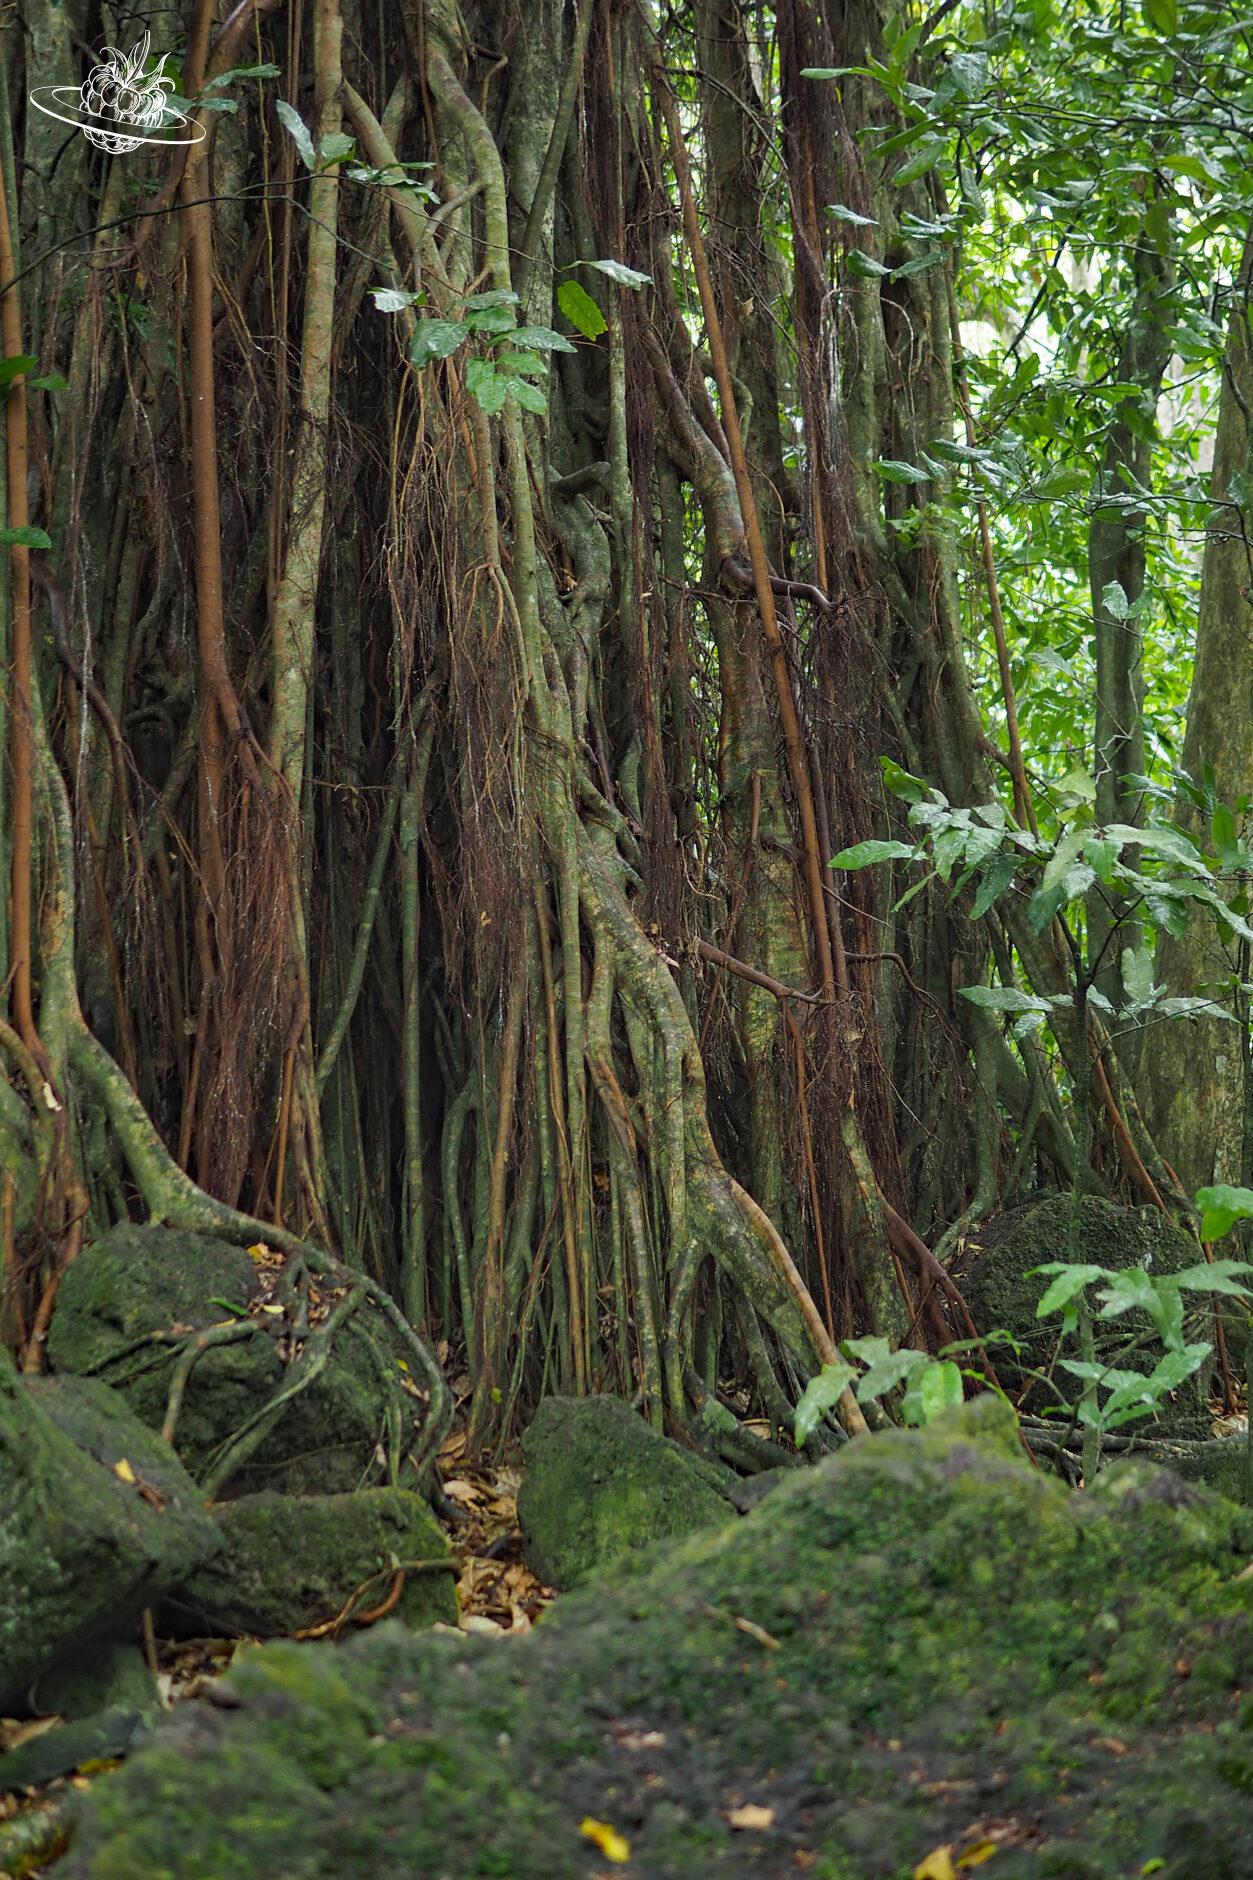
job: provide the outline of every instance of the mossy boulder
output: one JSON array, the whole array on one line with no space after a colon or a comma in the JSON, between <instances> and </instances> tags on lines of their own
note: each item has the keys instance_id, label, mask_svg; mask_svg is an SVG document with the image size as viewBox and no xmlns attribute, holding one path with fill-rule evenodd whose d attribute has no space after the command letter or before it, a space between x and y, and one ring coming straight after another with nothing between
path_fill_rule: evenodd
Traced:
<instances>
[{"instance_id":1,"label":"mossy boulder","mask_svg":"<svg viewBox=\"0 0 1253 1880\"><path fill-rule=\"evenodd\" d=\"M1185 1480L1199 1483L1242 1505L1248 1503L1248 1439L1246 1435L1235 1435L1205 1441L1153 1445L1153 1455L1175 1474Z\"/></svg>"},{"instance_id":2,"label":"mossy boulder","mask_svg":"<svg viewBox=\"0 0 1253 1880\"><path fill-rule=\"evenodd\" d=\"M1020 1360L1005 1346L994 1346L990 1354L1002 1383L1017 1390L1029 1369L1047 1369L1057 1349L1061 1315L1038 1319L1035 1310L1049 1281L1031 1270L1049 1262L1069 1260L1071 1198L1057 1194L1004 1215L984 1233L980 1253L960 1281L975 1324L982 1333L1006 1330L1023 1346ZM1122 1208L1095 1196L1080 1201L1077 1261L1117 1269L1143 1266L1151 1275L1178 1272L1197 1264L1202 1256L1196 1242L1154 1208ZM1213 1367L1211 1363L1187 1380L1154 1417L1131 1426L1139 1433L1167 1430L1182 1435L1208 1434L1209 1415L1205 1400ZM1108 1363L1151 1328L1146 1314L1134 1311L1095 1326L1098 1359ZM1148 1372L1162 1355L1162 1345L1151 1338L1127 1358L1128 1367ZM1023 1409L1038 1414L1057 1397L1036 1383L1022 1400ZM1082 1385L1059 1367L1053 1372L1054 1384L1070 1402L1077 1400ZM1072 1336L1061 1355L1079 1358L1078 1342Z\"/></svg>"},{"instance_id":3,"label":"mossy boulder","mask_svg":"<svg viewBox=\"0 0 1253 1880\"><path fill-rule=\"evenodd\" d=\"M1151 1871L1165 1880L1248 1880L1253 1860L1253 1580L1240 1577L1253 1549L1253 1524L1241 1509L1159 1472L1111 1470L1099 1494L1069 1494L1056 1478L1028 1467L996 1402L984 1398L928 1431L873 1434L777 1488L754 1513L665 1548L642 1573L599 1580L558 1602L530 1637L500 1643L379 1626L340 1647L273 1643L238 1660L220 1705L185 1705L119 1773L94 1783L66 1880L220 1880L225 1873L281 1873L290 1880L372 1880L379 1874L577 1880L609 1869L582 1824L606 1823L628 1840L631 1872L654 1879L806 1873L824 1880L905 1880L938 1847L959 1858L990 1838L1000 1880L1116 1880ZM753 1829L733 1825L744 1803L762 1810Z\"/></svg>"},{"instance_id":4,"label":"mossy boulder","mask_svg":"<svg viewBox=\"0 0 1253 1880\"><path fill-rule=\"evenodd\" d=\"M161 1708L156 1683L138 1643L107 1638L82 1648L41 1672L30 1684L29 1706L36 1715L81 1719L114 1710L151 1720Z\"/></svg>"},{"instance_id":5,"label":"mossy boulder","mask_svg":"<svg viewBox=\"0 0 1253 1880\"><path fill-rule=\"evenodd\" d=\"M105 1385L75 1378L23 1380L0 1350L0 1703L0 1713L28 1706L31 1685L46 1667L104 1633L136 1626L141 1610L183 1579L221 1545L220 1531L176 1457Z\"/></svg>"},{"instance_id":6,"label":"mossy boulder","mask_svg":"<svg viewBox=\"0 0 1253 1880\"><path fill-rule=\"evenodd\" d=\"M724 1489L735 1478L662 1436L620 1400L608 1397L546 1398L522 1441L526 1465L517 1505L528 1564L543 1582L561 1589L575 1586L593 1571L659 1541L671 1540L734 1517Z\"/></svg>"},{"instance_id":7,"label":"mossy boulder","mask_svg":"<svg viewBox=\"0 0 1253 1880\"><path fill-rule=\"evenodd\" d=\"M395 1611L416 1628L440 1621L456 1625L458 1616L454 1569L447 1540L423 1498L400 1489L380 1489L341 1495L293 1497L267 1492L221 1504L217 1515L225 1539L221 1552L192 1575L162 1609L162 1619L172 1631L186 1635L279 1637L333 1621L369 1581L355 1609L363 1614L383 1603L393 1588L396 1564L410 1568Z\"/></svg>"},{"instance_id":8,"label":"mossy boulder","mask_svg":"<svg viewBox=\"0 0 1253 1880\"><path fill-rule=\"evenodd\" d=\"M100 1374L122 1394L135 1414L156 1430L164 1421L176 1351L168 1346L143 1346L154 1331L199 1330L245 1312L262 1290L258 1267L247 1251L209 1236L148 1226L122 1225L84 1250L63 1276L47 1344L50 1363L57 1372ZM363 1305L337 1333L322 1375L291 1402L274 1430L223 1490L228 1497L270 1489L297 1494L349 1491L383 1478L378 1448L385 1429L390 1387L380 1371L405 1355L392 1329L374 1309ZM187 1386L175 1433L175 1445L191 1474L201 1479L223 1445L286 1379L286 1368L276 1340L263 1329L242 1342L210 1348L198 1359Z\"/></svg>"}]
</instances>

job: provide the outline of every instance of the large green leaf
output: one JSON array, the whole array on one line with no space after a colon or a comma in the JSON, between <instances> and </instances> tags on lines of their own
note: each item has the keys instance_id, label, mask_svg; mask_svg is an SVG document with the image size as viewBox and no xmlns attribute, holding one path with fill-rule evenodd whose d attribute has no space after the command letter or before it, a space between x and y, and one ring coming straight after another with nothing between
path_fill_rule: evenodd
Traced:
<instances>
[{"instance_id":1,"label":"large green leaf","mask_svg":"<svg viewBox=\"0 0 1253 1880\"><path fill-rule=\"evenodd\" d=\"M409 357L414 366L420 368L451 356L467 337L467 329L462 323L439 319L417 321L409 346Z\"/></svg>"},{"instance_id":2,"label":"large green leaf","mask_svg":"<svg viewBox=\"0 0 1253 1880\"><path fill-rule=\"evenodd\" d=\"M825 1366L807 1385L797 1405L794 1420L794 1434L797 1447L802 1447L826 1414L836 1405L844 1390L856 1375L855 1367L842 1361Z\"/></svg>"},{"instance_id":3,"label":"large green leaf","mask_svg":"<svg viewBox=\"0 0 1253 1880\"><path fill-rule=\"evenodd\" d=\"M897 840L867 840L843 850L832 859L830 867L848 870L856 870L885 861L912 858L916 852L915 847Z\"/></svg>"}]
</instances>

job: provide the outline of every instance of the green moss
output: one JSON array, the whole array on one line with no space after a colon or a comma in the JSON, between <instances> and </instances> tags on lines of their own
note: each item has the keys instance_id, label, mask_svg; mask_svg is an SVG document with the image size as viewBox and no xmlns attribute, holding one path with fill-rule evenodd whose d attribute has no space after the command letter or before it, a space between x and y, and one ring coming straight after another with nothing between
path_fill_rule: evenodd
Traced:
<instances>
[{"instance_id":1,"label":"green moss","mask_svg":"<svg viewBox=\"0 0 1253 1880\"><path fill-rule=\"evenodd\" d=\"M133 1412L155 1430L163 1426L174 1354L159 1347L128 1351L154 1331L178 1325L199 1329L228 1319L230 1307L243 1308L258 1292L257 1272L247 1252L212 1236L124 1224L85 1249L64 1276L50 1330L48 1355L55 1370L74 1373L97 1371L124 1395ZM390 1325L364 1306L339 1332L323 1374L291 1403L274 1431L225 1489L230 1496L271 1489L293 1494L347 1492L382 1478L377 1446L384 1427L386 1396L378 1365L405 1355ZM192 1475L201 1480L224 1444L285 1379L285 1368L272 1338L260 1333L245 1341L210 1349L197 1361L185 1393L176 1431L176 1446ZM370 1337L361 1331L368 1313Z\"/></svg>"},{"instance_id":2,"label":"green moss","mask_svg":"<svg viewBox=\"0 0 1253 1880\"><path fill-rule=\"evenodd\" d=\"M519 1499L519 1519L526 1535L527 1559L541 1580L558 1587L573 1587L595 1570L614 1562L637 1560L643 1548L733 1519L722 1472L654 1431L626 1405L610 1397L575 1399L555 1397L544 1400L522 1443L528 1465Z\"/></svg>"},{"instance_id":3,"label":"green moss","mask_svg":"<svg viewBox=\"0 0 1253 1880\"><path fill-rule=\"evenodd\" d=\"M391 1563L451 1561L448 1543L423 1498L406 1491L385 1489L346 1495L295 1497L266 1493L223 1504L217 1512L224 1539L223 1551L192 1576L169 1603L163 1616L175 1631L277 1637L315 1626L337 1616L365 1581L374 1580L359 1604L363 1612L382 1603L392 1586ZM414 1628L440 1621L456 1625L458 1613L453 1571L413 1573L406 1581L397 1612Z\"/></svg>"},{"instance_id":4,"label":"green moss","mask_svg":"<svg viewBox=\"0 0 1253 1880\"><path fill-rule=\"evenodd\" d=\"M142 1608L177 1582L220 1545L220 1534L174 1455L105 1386L77 1379L43 1379L24 1384L0 1349L0 1709L24 1704L30 1683L45 1666L110 1628L133 1624ZM123 1480L115 1470L124 1461L135 1480ZM153 1489L153 1501L140 1494L140 1482Z\"/></svg>"},{"instance_id":5,"label":"green moss","mask_svg":"<svg viewBox=\"0 0 1253 1880\"><path fill-rule=\"evenodd\" d=\"M380 1874L508 1874L511 1880L586 1880L596 1856L577 1830L586 1814L620 1829L640 1874L777 1877L808 1867L832 1880L900 1880L932 1849L992 1816L1016 1827L995 1858L1003 1880L1085 1875L1117 1880L1163 1858L1167 1880L1253 1872L1243 1691L1253 1682L1253 1583L1237 1578L1251 1553L1248 1517L1231 1505L1148 1470L1125 1471L1098 1494L1074 1496L1020 1459L1003 1413L981 1402L929 1432L874 1435L781 1486L747 1519L674 1543L633 1576L604 1576L558 1603L530 1639L489 1644L379 1627L342 1647L262 1647L233 1676L240 1707L185 1715L91 1795L87 1829L67 1871L88 1880L144 1880L256 1871L362 1880ZM769 1830L736 1834L727 1816L743 1800L775 1810ZM1198 1817L1216 1826L1192 1858Z\"/></svg>"},{"instance_id":6,"label":"green moss","mask_svg":"<svg viewBox=\"0 0 1253 1880\"><path fill-rule=\"evenodd\" d=\"M137 1644L108 1640L78 1650L40 1674L30 1689L31 1709L37 1714L81 1719L113 1708L153 1718L159 1707L157 1690L152 1675Z\"/></svg>"}]
</instances>

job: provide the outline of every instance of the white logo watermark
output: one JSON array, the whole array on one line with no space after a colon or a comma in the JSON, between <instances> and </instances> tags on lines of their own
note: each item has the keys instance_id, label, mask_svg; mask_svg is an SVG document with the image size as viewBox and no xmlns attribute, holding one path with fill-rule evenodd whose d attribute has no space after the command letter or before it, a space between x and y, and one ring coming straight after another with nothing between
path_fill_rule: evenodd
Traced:
<instances>
[{"instance_id":1,"label":"white logo watermark","mask_svg":"<svg viewBox=\"0 0 1253 1880\"><path fill-rule=\"evenodd\" d=\"M114 155L129 153L143 145L178 145L198 142L205 135L203 125L196 126L173 96L176 84L163 70L168 54L163 54L150 72L145 72L150 50L149 33L127 53L108 47L81 87L63 86L40 87L30 93L30 103L47 115L80 130L93 146ZM191 127L188 135L177 135L185 127Z\"/></svg>"}]
</instances>

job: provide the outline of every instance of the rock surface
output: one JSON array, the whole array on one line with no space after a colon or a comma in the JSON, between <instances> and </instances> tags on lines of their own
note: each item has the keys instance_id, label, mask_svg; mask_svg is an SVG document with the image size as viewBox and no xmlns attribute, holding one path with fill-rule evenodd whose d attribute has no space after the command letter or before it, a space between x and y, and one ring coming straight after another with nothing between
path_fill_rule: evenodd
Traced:
<instances>
[{"instance_id":1,"label":"rock surface","mask_svg":"<svg viewBox=\"0 0 1253 1880\"><path fill-rule=\"evenodd\" d=\"M657 1433L625 1403L611 1397L551 1398L544 1399L522 1442L527 1465L517 1503L528 1563L542 1582L560 1588L574 1587L596 1569L656 1542L678 1538L734 1517L724 1489L734 1478Z\"/></svg>"},{"instance_id":2,"label":"rock surface","mask_svg":"<svg viewBox=\"0 0 1253 1880\"><path fill-rule=\"evenodd\" d=\"M186 1706L118 1773L96 1783L65 1880L221 1880L225 1874L281 1874L289 1880L377 1880L377 1876L581 1880L619 1870L657 1880L806 1873L824 1880L904 1880L939 1847L962 1873L975 1852L998 1880L1248 1879L1253 1855L1253 1580L1241 1576L1253 1550L1253 1523L1244 1511L1159 1471L1115 1464L1087 1496L1026 1465L1012 1425L987 1396L926 1432L873 1434L777 1488L754 1513L666 1549L640 1572L614 1572L559 1602L530 1638L497 1642L381 1626L338 1648L278 1643L245 1655L230 1677L229 1707ZM587 1822L612 1827L629 1843L630 1865L611 1866L587 1835Z\"/></svg>"},{"instance_id":3,"label":"rock surface","mask_svg":"<svg viewBox=\"0 0 1253 1880\"><path fill-rule=\"evenodd\" d=\"M102 1633L135 1624L142 1609L183 1579L221 1544L220 1532L176 1456L105 1385L78 1378L21 1379L6 1354L0 1353L0 1712L13 1715L40 1670Z\"/></svg>"},{"instance_id":4,"label":"rock surface","mask_svg":"<svg viewBox=\"0 0 1253 1880\"><path fill-rule=\"evenodd\" d=\"M394 1562L424 1569L409 1572L395 1612L414 1628L440 1621L456 1626L459 1613L449 1543L422 1497L404 1490L380 1489L346 1495L295 1497L266 1493L221 1504L216 1513L225 1539L222 1551L204 1565L163 1605L161 1619L173 1631L184 1635L280 1637L334 1620L368 1580L356 1609L364 1613L386 1601L395 1581Z\"/></svg>"},{"instance_id":5,"label":"rock surface","mask_svg":"<svg viewBox=\"0 0 1253 1880\"><path fill-rule=\"evenodd\" d=\"M257 1266L246 1251L210 1236L124 1224L85 1249L63 1276L47 1345L53 1370L80 1374L97 1369L147 1425L160 1430L166 1413L174 1353L157 1347L137 1350L153 1331L182 1326L199 1330L244 1312L260 1288ZM404 1356L389 1327L373 1315L369 1342L362 1334L365 1306L338 1333L322 1376L293 1400L264 1444L223 1490L227 1497L270 1489L293 1493L347 1492L383 1477L376 1454L389 1403L375 1347L397 1358ZM274 1339L261 1332L245 1341L205 1351L191 1373L176 1427L175 1445L191 1474L200 1480L220 1448L284 1381L286 1373Z\"/></svg>"},{"instance_id":6,"label":"rock surface","mask_svg":"<svg viewBox=\"0 0 1253 1880\"><path fill-rule=\"evenodd\" d=\"M1061 1327L1060 1314L1037 1320L1036 1308L1049 1280L1030 1271L1055 1260L1067 1260L1071 1201L1068 1195L1056 1195L1014 1211L992 1224L978 1256L960 1282L973 1318L980 1332L1008 1331L1023 1347L1020 1362L1006 1346L995 1346L991 1354L1002 1384L1013 1390L1024 1381L1025 1368L1049 1368ZM1153 1208L1124 1208L1097 1197L1082 1198L1077 1260L1118 1270L1141 1264L1152 1274L1177 1272L1198 1264L1203 1256L1197 1243ZM1128 1426L1137 1434L1208 1435L1210 1415L1205 1403L1212 1362L1188 1380L1156 1416ZM1098 1357L1106 1362L1151 1327L1146 1314L1134 1311L1095 1327ZM1151 1338L1127 1360L1131 1367L1148 1372L1162 1355L1162 1346ZM1056 1398L1036 1384L1020 1406L1036 1414ZM1077 1380L1058 1368L1053 1381L1069 1402L1076 1400L1081 1388ZM1074 1337L1063 1349L1064 1356L1080 1356ZM1212 1318L1198 1336L1213 1338ZM1189 1310L1202 1305L1201 1295L1192 1295Z\"/></svg>"},{"instance_id":7,"label":"rock surface","mask_svg":"<svg viewBox=\"0 0 1253 1880\"><path fill-rule=\"evenodd\" d=\"M113 1709L147 1718L154 1718L160 1707L156 1684L138 1644L112 1638L79 1649L39 1674L30 1687L30 1707L38 1716L58 1715L66 1719L88 1718Z\"/></svg>"}]
</instances>

